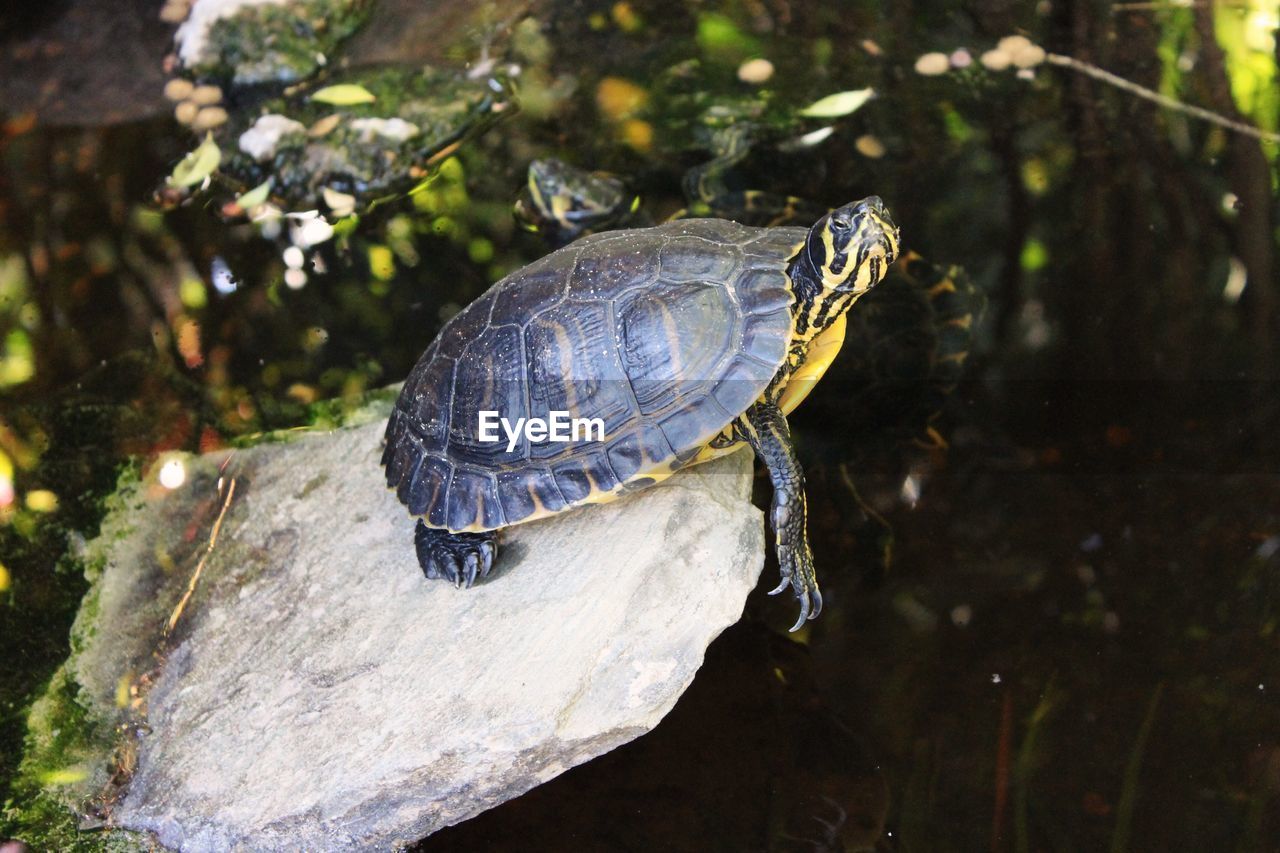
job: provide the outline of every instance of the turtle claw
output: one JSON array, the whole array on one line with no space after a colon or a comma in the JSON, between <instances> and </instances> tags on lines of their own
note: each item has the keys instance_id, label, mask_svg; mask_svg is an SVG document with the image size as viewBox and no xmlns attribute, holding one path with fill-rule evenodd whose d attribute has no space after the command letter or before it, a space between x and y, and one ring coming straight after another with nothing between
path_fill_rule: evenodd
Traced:
<instances>
[{"instance_id":1,"label":"turtle claw","mask_svg":"<svg viewBox=\"0 0 1280 853\"><path fill-rule=\"evenodd\" d=\"M425 576L429 579L444 579L453 583L456 588L470 588L478 578L483 579L489 574L496 556L496 545L493 532L471 533L451 533L445 530L429 527L419 519L415 532L415 546L419 562Z\"/></svg>"},{"instance_id":2,"label":"turtle claw","mask_svg":"<svg viewBox=\"0 0 1280 853\"><path fill-rule=\"evenodd\" d=\"M798 549L783 545L777 546L778 558L782 580L778 587L769 594L774 595L791 586L800 605L800 613L796 622L790 629L791 633L800 629L806 621L816 618L822 610L823 600L818 587L811 556L807 544L802 542Z\"/></svg>"},{"instance_id":3,"label":"turtle claw","mask_svg":"<svg viewBox=\"0 0 1280 853\"><path fill-rule=\"evenodd\" d=\"M465 585L468 589L473 585L480 570L481 558L478 551L472 551L467 553L464 563L465 569Z\"/></svg>"},{"instance_id":4,"label":"turtle claw","mask_svg":"<svg viewBox=\"0 0 1280 853\"><path fill-rule=\"evenodd\" d=\"M821 611L823 603L822 595L816 586L803 591L797 590L797 597L801 604L799 617L796 622L789 630L794 632L800 629L806 621L816 618Z\"/></svg>"}]
</instances>

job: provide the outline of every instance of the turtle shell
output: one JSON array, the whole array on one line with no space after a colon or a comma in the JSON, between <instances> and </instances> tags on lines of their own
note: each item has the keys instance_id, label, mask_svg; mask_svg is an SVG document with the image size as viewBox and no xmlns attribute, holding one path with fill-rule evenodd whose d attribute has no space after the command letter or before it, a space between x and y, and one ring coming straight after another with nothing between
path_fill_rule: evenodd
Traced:
<instances>
[{"instance_id":1,"label":"turtle shell","mask_svg":"<svg viewBox=\"0 0 1280 853\"><path fill-rule=\"evenodd\" d=\"M786 359L793 331L793 291L785 268L807 235L804 228L751 228L720 219L681 220L650 228L610 232L581 239L502 279L447 323L408 376L388 423L383 461L388 482L408 508L431 526L456 532L489 530L538 518L644 487L697 460L710 441L760 397ZM513 426L521 418L550 419L556 411L603 422L603 440L530 441L522 434L511 448L502 428L496 441L480 439L480 412L494 412Z\"/></svg>"}]
</instances>

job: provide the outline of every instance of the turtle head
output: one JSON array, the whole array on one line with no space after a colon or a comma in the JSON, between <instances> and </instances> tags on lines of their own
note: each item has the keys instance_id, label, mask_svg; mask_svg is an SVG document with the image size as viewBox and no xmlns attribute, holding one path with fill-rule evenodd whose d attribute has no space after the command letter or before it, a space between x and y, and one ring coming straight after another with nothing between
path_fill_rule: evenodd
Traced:
<instances>
[{"instance_id":1,"label":"turtle head","mask_svg":"<svg viewBox=\"0 0 1280 853\"><path fill-rule=\"evenodd\" d=\"M805 248L811 271L820 279L823 290L861 295L881 280L899 253L899 230L894 224L882 200L875 195L831 211L810 229Z\"/></svg>"},{"instance_id":2,"label":"turtle head","mask_svg":"<svg viewBox=\"0 0 1280 853\"><path fill-rule=\"evenodd\" d=\"M555 159L533 160L529 167L526 185L515 204L514 211L517 220L522 227L558 244L563 245L589 233L614 227L635 211L640 199L628 192L622 182L612 176L588 172Z\"/></svg>"}]
</instances>

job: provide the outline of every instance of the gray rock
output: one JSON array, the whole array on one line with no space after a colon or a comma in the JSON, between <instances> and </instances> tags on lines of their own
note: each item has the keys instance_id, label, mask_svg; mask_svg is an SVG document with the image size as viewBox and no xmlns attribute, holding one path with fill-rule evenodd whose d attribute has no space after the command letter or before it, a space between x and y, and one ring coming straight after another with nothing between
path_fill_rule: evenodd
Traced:
<instances>
[{"instance_id":1,"label":"gray rock","mask_svg":"<svg viewBox=\"0 0 1280 853\"><path fill-rule=\"evenodd\" d=\"M195 0L186 18L175 31L174 38L177 54L185 68L203 75L230 77L235 85L294 82L310 76L329 63L329 54L358 28L367 15L369 3L364 0Z\"/></svg>"},{"instance_id":2,"label":"gray rock","mask_svg":"<svg viewBox=\"0 0 1280 853\"><path fill-rule=\"evenodd\" d=\"M494 576L468 591L421 577L412 550L413 521L384 485L378 461L385 404L370 423L234 452L221 473L227 452L187 461L187 483L171 493L145 481L122 497L90 551L105 566L75 632L83 640L71 668L92 704L111 709L120 683L154 667L145 696L146 733L138 744L136 771L109 819L115 827L152 831L163 845L184 850L386 849L466 819L648 731L660 721L691 681L711 640L738 617L764 561L761 513L749 503L752 457L747 450L686 471L635 496L506 530ZM221 505L214 481L236 488L218 538L175 633L161 644L157 631L186 587Z\"/></svg>"}]
</instances>

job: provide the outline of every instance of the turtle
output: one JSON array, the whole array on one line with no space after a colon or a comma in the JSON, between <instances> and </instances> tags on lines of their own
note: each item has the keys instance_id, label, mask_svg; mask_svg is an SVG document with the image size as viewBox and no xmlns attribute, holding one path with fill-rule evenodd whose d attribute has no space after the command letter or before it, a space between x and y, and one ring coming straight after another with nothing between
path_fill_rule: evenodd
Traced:
<instances>
[{"instance_id":1,"label":"turtle","mask_svg":"<svg viewBox=\"0 0 1280 853\"><path fill-rule=\"evenodd\" d=\"M584 170L553 157L531 160L525 183L512 209L518 224L558 249L582 236L622 227L641 227L654 224L640 204L640 197L629 190L625 182L610 173ZM764 227L812 222L827 211L798 197L757 190L729 190L722 173L745 156L746 138L735 134L742 148L689 169L682 182L687 206L668 217L674 219L711 216Z\"/></svg>"},{"instance_id":2,"label":"turtle","mask_svg":"<svg viewBox=\"0 0 1280 853\"><path fill-rule=\"evenodd\" d=\"M899 251L900 234L881 198L871 196L827 212L811 226L756 227L714 218L677 220L646 228L617 230L584 237L503 278L446 323L406 378L388 421L382 460L388 485L417 520L414 537L417 559L425 576L468 587L489 574L497 553L497 530L647 488L679 470L749 445L768 470L774 489L770 514L781 578L775 594L791 587L801 607L794 631L820 612L822 603L807 537L804 480L786 419L831 364L843 340L846 312L882 278ZM603 429L568 443L534 440L528 432L509 441L484 441L481 412L516 424L518 418L599 420Z\"/></svg>"},{"instance_id":3,"label":"turtle","mask_svg":"<svg viewBox=\"0 0 1280 853\"><path fill-rule=\"evenodd\" d=\"M838 373L856 405L842 398L842 409L856 409L868 424L892 424L895 436L904 433L918 446L943 449L947 443L934 424L956 386L972 345L974 322L983 309L983 297L961 267L937 265L909 249L900 253L881 283L849 320ZM513 209L517 222L555 248L582 236L624 226L651 224L636 194L617 176L585 170L554 158L531 160L526 183ZM684 182L688 205L670 218L691 218L705 211L746 224L773 226L811 222L827 211L804 199L756 190L729 191L716 173L738 161L748 138L739 132L718 159L689 171Z\"/></svg>"},{"instance_id":4,"label":"turtle","mask_svg":"<svg viewBox=\"0 0 1280 853\"><path fill-rule=\"evenodd\" d=\"M589 172L554 158L532 160L527 171L527 180L513 207L515 219L524 229L537 234L550 245L559 248L582 236L626 226L647 226L653 224L640 207L640 197L628 190L626 184L615 176L602 172Z\"/></svg>"}]
</instances>

